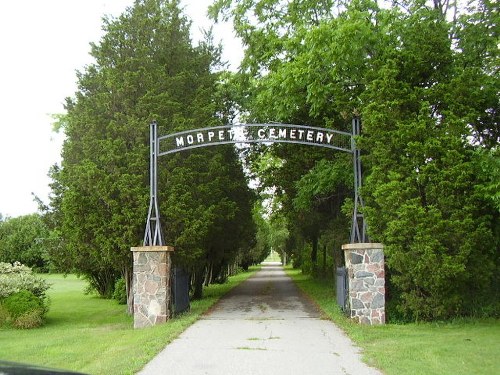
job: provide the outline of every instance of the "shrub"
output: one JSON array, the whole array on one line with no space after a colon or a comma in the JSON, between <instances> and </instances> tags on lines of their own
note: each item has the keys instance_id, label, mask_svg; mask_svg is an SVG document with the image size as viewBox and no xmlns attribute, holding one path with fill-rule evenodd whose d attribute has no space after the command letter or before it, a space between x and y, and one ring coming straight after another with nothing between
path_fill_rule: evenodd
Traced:
<instances>
[{"instance_id":1,"label":"shrub","mask_svg":"<svg viewBox=\"0 0 500 375\"><path fill-rule=\"evenodd\" d=\"M23 291L17 292L6 298L1 302L2 306L6 309L10 316L14 320L23 315L29 312L40 310L43 312L45 309L43 301L32 293L28 291L24 290Z\"/></svg>"},{"instance_id":2,"label":"shrub","mask_svg":"<svg viewBox=\"0 0 500 375\"><path fill-rule=\"evenodd\" d=\"M50 285L44 280L32 273L32 271L29 267L25 266L18 262L13 264L0 262L0 299L4 298L23 290L29 291L41 299L45 299L45 292L49 289Z\"/></svg>"},{"instance_id":3,"label":"shrub","mask_svg":"<svg viewBox=\"0 0 500 375\"><path fill-rule=\"evenodd\" d=\"M127 299L126 284L124 278L120 278L115 282L115 286L113 294L113 299L117 300L119 304L127 304Z\"/></svg>"},{"instance_id":4,"label":"shrub","mask_svg":"<svg viewBox=\"0 0 500 375\"><path fill-rule=\"evenodd\" d=\"M12 324L15 328L32 328L40 326L43 322L43 318L48 309L48 299L45 293L49 287L48 283L36 275L34 275L29 267L25 266L18 262L12 264L0 262L0 326Z\"/></svg>"},{"instance_id":5,"label":"shrub","mask_svg":"<svg viewBox=\"0 0 500 375\"><path fill-rule=\"evenodd\" d=\"M23 290L1 300L0 307L0 326L5 325L12 324L12 327L26 329L38 327L43 324L43 317L47 310L47 308L42 298L36 296L31 292Z\"/></svg>"}]
</instances>

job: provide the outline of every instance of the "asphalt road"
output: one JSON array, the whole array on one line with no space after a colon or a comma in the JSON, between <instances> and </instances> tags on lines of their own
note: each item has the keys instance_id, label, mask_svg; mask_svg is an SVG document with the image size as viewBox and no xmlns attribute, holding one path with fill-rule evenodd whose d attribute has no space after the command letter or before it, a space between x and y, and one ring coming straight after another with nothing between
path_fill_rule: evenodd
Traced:
<instances>
[{"instance_id":1,"label":"asphalt road","mask_svg":"<svg viewBox=\"0 0 500 375\"><path fill-rule=\"evenodd\" d=\"M169 345L139 373L145 375L167 374L172 375L199 375L203 374L226 375L269 375L348 374L355 375L382 374L378 371L361 362L359 351L340 329L329 321L320 319L320 312L301 293L279 265L275 264L267 264L257 273L234 289L215 306L209 313L189 328L178 338Z\"/></svg>"}]
</instances>

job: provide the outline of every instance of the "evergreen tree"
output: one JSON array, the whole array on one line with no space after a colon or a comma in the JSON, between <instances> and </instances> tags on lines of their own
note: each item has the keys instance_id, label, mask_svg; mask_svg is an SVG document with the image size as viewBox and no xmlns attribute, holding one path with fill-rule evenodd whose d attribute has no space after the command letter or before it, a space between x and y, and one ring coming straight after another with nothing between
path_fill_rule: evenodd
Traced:
<instances>
[{"instance_id":1,"label":"evergreen tree","mask_svg":"<svg viewBox=\"0 0 500 375\"><path fill-rule=\"evenodd\" d=\"M398 308L391 312L404 318L419 319L445 318L459 314L474 312L477 307L489 303L495 294L494 271L498 263L498 241L493 232L498 215L482 194L478 194L478 187L485 185L485 177L476 168L474 145L471 139L479 130L488 138L495 137L494 117L495 105L491 90L498 83L484 71L478 77L485 85L485 93L475 85L458 84L468 73L462 62L465 56L451 48L450 27L440 8L414 5L409 14L401 15L391 21L391 28L398 33L392 41L392 48L386 48L380 58L381 64L363 97L368 104L363 111L366 158L371 171L367 181L365 193L368 206L367 212L372 236L384 243L390 278L390 293ZM464 98L477 96L487 100L464 103Z\"/></svg>"},{"instance_id":2,"label":"evergreen tree","mask_svg":"<svg viewBox=\"0 0 500 375\"><path fill-rule=\"evenodd\" d=\"M141 244L149 200L149 122L158 120L160 134L218 124L219 102L214 94L218 91L218 74L211 72L218 61L218 50L208 41L193 47L189 35L189 22L181 13L178 0L138 0L118 18L104 20L104 35L98 43L92 45L91 54L96 61L77 74L79 89L74 98L67 99L67 114L62 122L67 138L64 144L62 167L52 169L53 184L52 217L63 238L60 257L69 261L64 263L68 271L73 270L85 275L102 296L111 296L116 279L121 275L130 287L132 261L129 247ZM176 261L197 270L204 259L211 262L215 238L210 238L214 228L235 222L245 224L244 215L252 210L238 207L233 199L250 200L242 171L234 152L194 151L188 154L161 160L159 165L160 197L167 242L177 248ZM223 240L242 234L240 228L232 232L219 231ZM244 196L232 197L235 191L241 191Z\"/></svg>"}]
</instances>

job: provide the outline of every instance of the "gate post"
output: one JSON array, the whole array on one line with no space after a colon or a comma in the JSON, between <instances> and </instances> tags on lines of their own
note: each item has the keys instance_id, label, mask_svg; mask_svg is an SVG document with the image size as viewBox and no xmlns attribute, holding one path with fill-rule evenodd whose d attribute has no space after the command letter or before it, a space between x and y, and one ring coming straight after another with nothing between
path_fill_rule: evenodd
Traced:
<instances>
[{"instance_id":1,"label":"gate post","mask_svg":"<svg viewBox=\"0 0 500 375\"><path fill-rule=\"evenodd\" d=\"M379 243L352 243L342 245L345 255L346 266L348 270L348 298L350 317L363 324L374 325L385 323L385 277L384 262L383 245Z\"/></svg>"},{"instance_id":2,"label":"gate post","mask_svg":"<svg viewBox=\"0 0 500 375\"><path fill-rule=\"evenodd\" d=\"M362 184L362 174L360 150L356 145L356 141L355 137L360 136L361 132L361 124L359 118L354 118L352 122L352 127L351 148L353 156L354 180L354 206L351 230L351 234L350 243L364 243L369 241L367 233L367 225L363 213L364 203L360 193Z\"/></svg>"},{"instance_id":3,"label":"gate post","mask_svg":"<svg viewBox=\"0 0 500 375\"><path fill-rule=\"evenodd\" d=\"M159 324L164 323L170 318L171 292L170 282L171 268L171 254L175 249L171 246L144 246L142 247L132 247L133 257L133 278L132 283L134 298L134 328L142 328Z\"/></svg>"}]
</instances>

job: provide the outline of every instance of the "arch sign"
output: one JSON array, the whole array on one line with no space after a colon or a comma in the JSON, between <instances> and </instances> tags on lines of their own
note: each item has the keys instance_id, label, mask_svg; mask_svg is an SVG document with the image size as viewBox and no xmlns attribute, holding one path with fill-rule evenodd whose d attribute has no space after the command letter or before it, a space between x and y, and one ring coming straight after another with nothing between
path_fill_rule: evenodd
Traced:
<instances>
[{"instance_id":1,"label":"arch sign","mask_svg":"<svg viewBox=\"0 0 500 375\"><path fill-rule=\"evenodd\" d=\"M231 125L207 128L203 128L162 136L158 138L159 146L159 156L190 149L214 145L225 144L266 143L292 143L323 147L334 149L347 152L352 152L351 142L352 134L336 130L299 125L281 124L239 124L237 125Z\"/></svg>"},{"instance_id":2,"label":"arch sign","mask_svg":"<svg viewBox=\"0 0 500 375\"><path fill-rule=\"evenodd\" d=\"M351 231L351 243L367 242L366 226L359 208L364 205L359 192L361 185L361 170L360 153L355 144L355 136L360 135L360 122L356 117L352 122L352 133L332 129L277 123L227 125L223 126L194 129L158 137L156 121L150 124L150 203L144 239L144 246L165 246L161 229L159 207L157 197L157 157L192 149L223 144L280 143L299 144L327 148L353 154L355 203Z\"/></svg>"}]
</instances>

